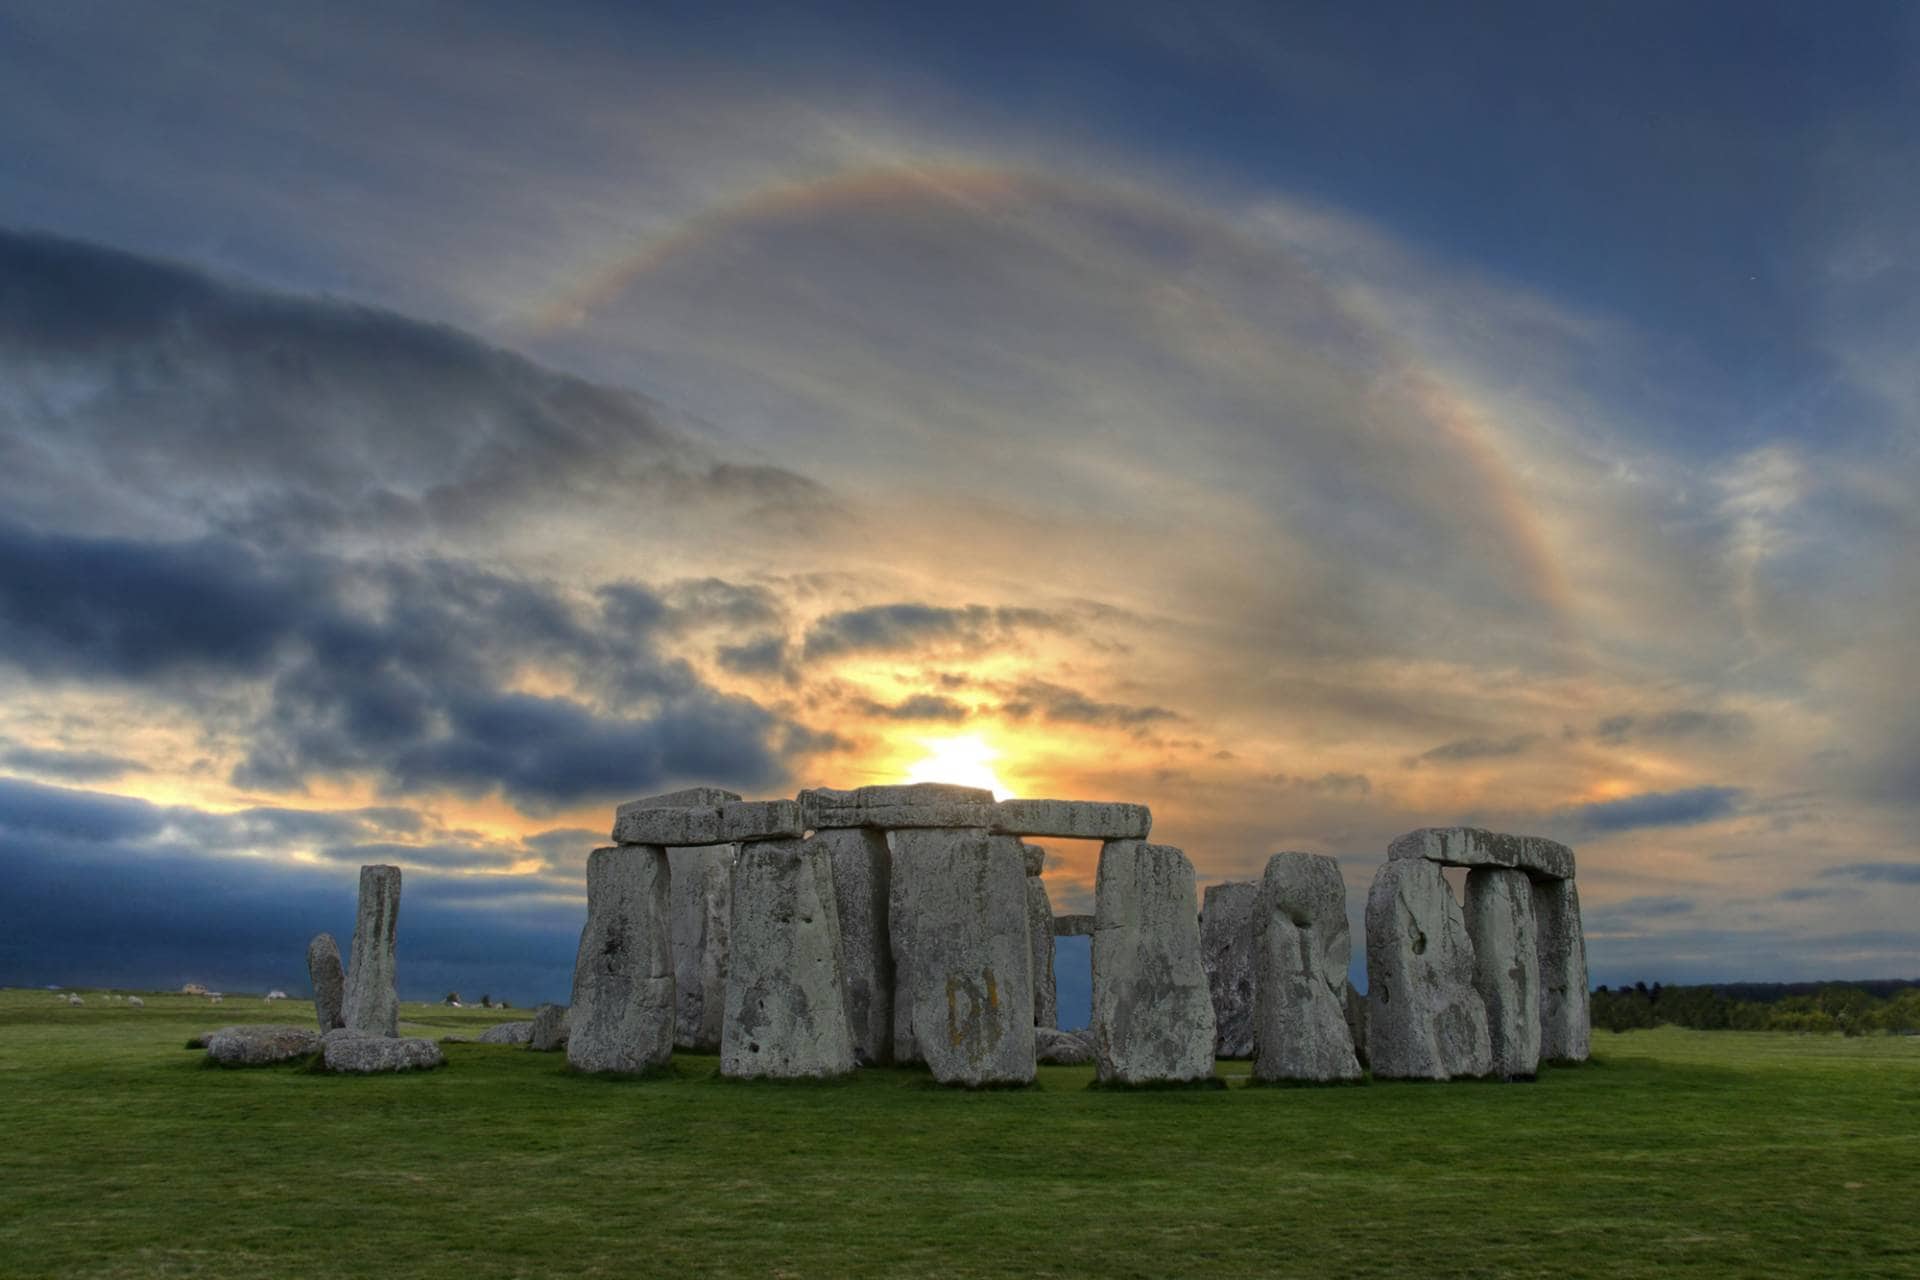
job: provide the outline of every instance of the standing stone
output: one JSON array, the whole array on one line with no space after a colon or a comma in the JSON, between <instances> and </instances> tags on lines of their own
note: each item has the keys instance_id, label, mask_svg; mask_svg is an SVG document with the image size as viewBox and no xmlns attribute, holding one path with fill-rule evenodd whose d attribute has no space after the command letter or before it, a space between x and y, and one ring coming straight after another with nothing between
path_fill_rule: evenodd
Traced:
<instances>
[{"instance_id":1,"label":"standing stone","mask_svg":"<svg viewBox=\"0 0 1920 1280\"><path fill-rule=\"evenodd\" d=\"M1368 1034L1368 1009L1367 996L1356 989L1349 980L1346 986L1344 996L1345 1016L1357 1061L1362 1068L1369 1068Z\"/></svg>"},{"instance_id":2,"label":"standing stone","mask_svg":"<svg viewBox=\"0 0 1920 1280\"><path fill-rule=\"evenodd\" d=\"M1335 859L1291 851L1274 855L1265 869L1255 912L1256 1049L1253 1075L1258 1079L1327 1082L1359 1079L1361 1071L1346 1018L1345 1000L1350 956L1350 931L1345 908L1345 885Z\"/></svg>"},{"instance_id":3,"label":"standing stone","mask_svg":"<svg viewBox=\"0 0 1920 1280\"><path fill-rule=\"evenodd\" d=\"M1524 872L1500 868L1476 868L1467 874L1465 916L1474 955L1474 986L1486 1008L1493 1073L1504 1079L1532 1079L1538 1071L1540 1049L1539 963L1530 882Z\"/></svg>"},{"instance_id":4,"label":"standing stone","mask_svg":"<svg viewBox=\"0 0 1920 1280\"><path fill-rule=\"evenodd\" d=\"M830 861L847 991L847 1007L858 1061L868 1065L883 1065L894 1061L894 965L888 922L891 857L884 831L852 828L816 831L808 840L822 849Z\"/></svg>"},{"instance_id":5,"label":"standing stone","mask_svg":"<svg viewBox=\"0 0 1920 1280\"><path fill-rule=\"evenodd\" d=\"M1473 951L1460 907L1436 862L1406 858L1384 862L1373 881L1366 908L1368 991L1368 1046L1371 1071L1375 1077L1439 1079L1484 1076L1493 1069L1485 1005L1473 987Z\"/></svg>"},{"instance_id":6,"label":"standing stone","mask_svg":"<svg viewBox=\"0 0 1920 1280\"><path fill-rule=\"evenodd\" d=\"M344 976L337 943L331 934L322 932L311 939L307 954L307 961L314 997L317 1022L321 1034L343 1025Z\"/></svg>"},{"instance_id":7,"label":"standing stone","mask_svg":"<svg viewBox=\"0 0 1920 1280\"><path fill-rule=\"evenodd\" d=\"M1025 863L1028 921L1034 991L1034 1015L1036 1027L1053 1028L1057 1026L1057 992L1054 968L1054 917L1043 877L1045 850L1037 846L1022 844Z\"/></svg>"},{"instance_id":8,"label":"standing stone","mask_svg":"<svg viewBox=\"0 0 1920 1280\"><path fill-rule=\"evenodd\" d=\"M531 1050L544 1052L564 1049L569 1037L569 1006L543 1002L536 1010L528 1046Z\"/></svg>"},{"instance_id":9,"label":"standing stone","mask_svg":"<svg viewBox=\"0 0 1920 1280\"><path fill-rule=\"evenodd\" d=\"M588 913L577 954L571 1000L568 1058L571 1067L584 1072L636 1073L662 1066L670 1060L675 1024L675 987L668 910L670 872L664 846L632 845L595 849L587 863Z\"/></svg>"},{"instance_id":10,"label":"standing stone","mask_svg":"<svg viewBox=\"0 0 1920 1280\"><path fill-rule=\"evenodd\" d=\"M1181 849L1136 840L1114 840L1103 845L1096 878L1096 920L1092 943L1092 1023L1098 1079L1128 1085L1201 1081L1212 1077L1216 1024L1201 953L1194 870Z\"/></svg>"},{"instance_id":11,"label":"standing stone","mask_svg":"<svg viewBox=\"0 0 1920 1280\"><path fill-rule=\"evenodd\" d=\"M1205 890L1201 918L1202 953L1216 1022L1215 1056L1222 1058L1249 1058L1254 1053L1254 1005L1255 1001L1254 946L1255 905L1259 895L1259 884L1248 881L1211 885Z\"/></svg>"},{"instance_id":12,"label":"standing stone","mask_svg":"<svg viewBox=\"0 0 1920 1280\"><path fill-rule=\"evenodd\" d=\"M1027 926L1024 858L1017 838L991 837L983 828L894 830L889 922L895 963L895 1044L897 1061L924 1060L941 1083L972 1085L1031 1083L1035 1065L1030 939Z\"/></svg>"},{"instance_id":13,"label":"standing stone","mask_svg":"<svg viewBox=\"0 0 1920 1280\"><path fill-rule=\"evenodd\" d=\"M345 1028L368 1035L397 1037L399 1004L395 983L395 946L402 877L399 866L371 865L361 867L358 908L350 968L347 973L342 1017Z\"/></svg>"},{"instance_id":14,"label":"standing stone","mask_svg":"<svg viewBox=\"0 0 1920 1280\"><path fill-rule=\"evenodd\" d=\"M676 989L676 1047L702 1053L717 1053L720 1048L731 926L734 845L669 848L671 929Z\"/></svg>"},{"instance_id":15,"label":"standing stone","mask_svg":"<svg viewBox=\"0 0 1920 1280\"><path fill-rule=\"evenodd\" d=\"M1586 1061L1590 1050L1590 1000L1584 940L1577 889L1573 880L1535 881L1530 888L1538 942L1541 1029L1540 1056L1543 1061Z\"/></svg>"},{"instance_id":16,"label":"standing stone","mask_svg":"<svg viewBox=\"0 0 1920 1280\"><path fill-rule=\"evenodd\" d=\"M856 1064L830 858L823 846L795 839L745 843L736 861L732 932L736 942L728 970L720 1072L727 1077L828 1077L852 1072Z\"/></svg>"}]
</instances>

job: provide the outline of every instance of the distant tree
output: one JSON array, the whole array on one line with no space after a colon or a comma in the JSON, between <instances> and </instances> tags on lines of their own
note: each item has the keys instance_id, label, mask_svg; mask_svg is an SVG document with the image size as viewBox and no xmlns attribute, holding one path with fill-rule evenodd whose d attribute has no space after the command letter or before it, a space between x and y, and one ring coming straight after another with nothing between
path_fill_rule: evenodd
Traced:
<instances>
[{"instance_id":1,"label":"distant tree","mask_svg":"<svg viewBox=\"0 0 1920 1280\"><path fill-rule=\"evenodd\" d=\"M480 1001L482 1008L492 1008L492 1003L490 994L483 994Z\"/></svg>"},{"instance_id":2,"label":"distant tree","mask_svg":"<svg viewBox=\"0 0 1920 1280\"><path fill-rule=\"evenodd\" d=\"M450 991L444 999L443 1004L450 1006L459 1005L459 993L456 991Z\"/></svg>"}]
</instances>

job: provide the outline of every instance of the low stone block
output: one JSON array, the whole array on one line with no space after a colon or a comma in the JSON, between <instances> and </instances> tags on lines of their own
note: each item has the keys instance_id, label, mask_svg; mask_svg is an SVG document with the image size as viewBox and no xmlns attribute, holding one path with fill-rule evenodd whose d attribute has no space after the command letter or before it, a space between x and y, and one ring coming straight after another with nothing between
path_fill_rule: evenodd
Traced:
<instances>
[{"instance_id":1,"label":"low stone block","mask_svg":"<svg viewBox=\"0 0 1920 1280\"><path fill-rule=\"evenodd\" d=\"M732 801L716 806L642 808L623 805L617 812L612 837L619 844L689 847L797 837L805 830L800 806L793 800Z\"/></svg>"},{"instance_id":2,"label":"low stone block","mask_svg":"<svg viewBox=\"0 0 1920 1280\"><path fill-rule=\"evenodd\" d=\"M1248 881L1212 885L1205 889L1201 914L1202 954L1216 1021L1215 1057L1250 1058L1254 1051L1255 974L1254 969L1254 915L1260 889L1259 883Z\"/></svg>"},{"instance_id":3,"label":"low stone block","mask_svg":"<svg viewBox=\"0 0 1920 1280\"><path fill-rule=\"evenodd\" d=\"M660 846L628 845L595 850L587 863L588 917L581 936L574 969L568 1047L569 1063L578 1071L600 1073L640 1073L663 1065L671 1059L675 1024L675 986L668 914L669 870L665 850Z\"/></svg>"},{"instance_id":4,"label":"low stone block","mask_svg":"<svg viewBox=\"0 0 1920 1280\"><path fill-rule=\"evenodd\" d=\"M1030 1083L1034 1072L1034 1014L1023 858L1016 841L990 839L983 826L967 829L905 829L894 831L889 925L895 960L895 1061L925 1061L939 1082L972 1086Z\"/></svg>"},{"instance_id":5,"label":"low stone block","mask_svg":"<svg viewBox=\"0 0 1920 1280\"><path fill-rule=\"evenodd\" d=\"M1388 847L1389 860L1422 859L1442 865L1467 868L1496 867L1518 869L1535 878L1572 879L1575 873L1574 853L1568 846L1542 837L1501 834L1478 828L1421 828L1396 838Z\"/></svg>"},{"instance_id":6,"label":"low stone block","mask_svg":"<svg viewBox=\"0 0 1920 1280\"><path fill-rule=\"evenodd\" d=\"M1359 1079L1361 1071L1347 1022L1345 996L1351 948L1344 881L1334 858L1288 851L1271 857L1265 870L1255 911L1255 965L1256 1013L1254 1077L1267 1081L1333 1082Z\"/></svg>"},{"instance_id":7,"label":"low stone block","mask_svg":"<svg viewBox=\"0 0 1920 1280\"><path fill-rule=\"evenodd\" d=\"M1094 1057L1091 1037L1084 1031L1064 1031L1049 1027L1038 1027L1035 1032L1036 1062L1050 1065L1082 1065L1092 1062Z\"/></svg>"},{"instance_id":8,"label":"low stone block","mask_svg":"<svg viewBox=\"0 0 1920 1280\"><path fill-rule=\"evenodd\" d=\"M528 1046L531 1050L545 1052L565 1049L569 1035L569 1006L543 1002L536 1010Z\"/></svg>"},{"instance_id":9,"label":"low stone block","mask_svg":"<svg viewBox=\"0 0 1920 1280\"><path fill-rule=\"evenodd\" d=\"M1148 806L1124 803L1022 798L1002 801L994 809L991 828L995 833L1020 836L1106 840L1145 839L1151 831L1151 813Z\"/></svg>"},{"instance_id":10,"label":"low stone block","mask_svg":"<svg viewBox=\"0 0 1920 1280\"><path fill-rule=\"evenodd\" d=\"M734 945L728 971L720 1073L733 1078L824 1078L852 1072L856 1064L853 1036L847 1013L845 980L830 858L822 845L794 840L753 842L742 849L735 864L732 930Z\"/></svg>"},{"instance_id":11,"label":"low stone block","mask_svg":"<svg viewBox=\"0 0 1920 1280\"><path fill-rule=\"evenodd\" d=\"M1055 937L1093 936L1096 917L1092 914L1059 914L1054 917Z\"/></svg>"},{"instance_id":12,"label":"low stone block","mask_svg":"<svg viewBox=\"0 0 1920 1280\"><path fill-rule=\"evenodd\" d=\"M1540 994L1541 1040L1539 1054L1543 1061L1586 1061L1590 1052L1590 997L1585 946L1577 888L1573 880L1532 882L1532 906L1537 935Z\"/></svg>"},{"instance_id":13,"label":"low stone block","mask_svg":"<svg viewBox=\"0 0 1920 1280\"><path fill-rule=\"evenodd\" d=\"M1473 986L1474 958L1461 907L1434 861L1402 858L1383 863L1370 888L1366 911L1368 978L1368 1048L1371 1071L1375 1077L1437 1079L1486 1076L1493 1067L1485 1004Z\"/></svg>"},{"instance_id":14,"label":"low stone block","mask_svg":"<svg viewBox=\"0 0 1920 1280\"><path fill-rule=\"evenodd\" d=\"M850 790L813 788L798 793L808 830L859 828L880 829L968 828L988 826L992 819L994 798L989 790L941 783L866 786Z\"/></svg>"},{"instance_id":15,"label":"low stone block","mask_svg":"<svg viewBox=\"0 0 1920 1280\"><path fill-rule=\"evenodd\" d=\"M894 1038L894 964L888 919L891 858L885 833L873 829L839 828L815 831L807 840L824 850L831 866L847 992L847 1006L857 1059L868 1066L893 1062Z\"/></svg>"},{"instance_id":16,"label":"low stone block","mask_svg":"<svg viewBox=\"0 0 1920 1280\"><path fill-rule=\"evenodd\" d=\"M208 1058L224 1066L251 1066L270 1065L310 1055L320 1047L321 1035L313 1029L302 1026L242 1025L223 1028L206 1035L204 1041Z\"/></svg>"},{"instance_id":17,"label":"low stone block","mask_svg":"<svg viewBox=\"0 0 1920 1280\"><path fill-rule=\"evenodd\" d=\"M488 1028L477 1037L478 1043L491 1044L524 1045L530 1042L534 1024L530 1019L500 1023Z\"/></svg>"},{"instance_id":18,"label":"low stone block","mask_svg":"<svg viewBox=\"0 0 1920 1280\"><path fill-rule=\"evenodd\" d=\"M351 1027L334 1030L322 1038L323 1064L328 1071L353 1074L367 1074L436 1068L445 1064L444 1054L436 1043L425 1038L370 1036L356 1032Z\"/></svg>"},{"instance_id":19,"label":"low stone block","mask_svg":"<svg viewBox=\"0 0 1920 1280\"><path fill-rule=\"evenodd\" d=\"M1103 845L1096 878L1096 921L1092 944L1092 1029L1099 1080L1128 1085L1195 1082L1213 1077L1215 1020L1201 953L1193 866L1180 849L1133 840L1115 840Z\"/></svg>"},{"instance_id":20,"label":"low stone block","mask_svg":"<svg viewBox=\"0 0 1920 1280\"><path fill-rule=\"evenodd\" d=\"M330 933L320 933L311 940L307 954L307 961L314 997L316 1019L320 1033L344 1026L343 1014L345 979L337 942Z\"/></svg>"}]
</instances>

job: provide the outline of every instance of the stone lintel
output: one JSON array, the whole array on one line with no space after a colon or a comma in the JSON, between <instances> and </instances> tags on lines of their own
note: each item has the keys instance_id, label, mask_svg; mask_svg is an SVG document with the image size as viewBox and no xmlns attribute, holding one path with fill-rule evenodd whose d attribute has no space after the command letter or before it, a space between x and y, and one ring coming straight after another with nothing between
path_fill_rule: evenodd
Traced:
<instances>
[{"instance_id":1,"label":"stone lintel","mask_svg":"<svg viewBox=\"0 0 1920 1280\"><path fill-rule=\"evenodd\" d=\"M1011 799L1000 802L994 809L992 830L996 833L1023 836L1098 840L1145 839L1151 831L1151 812L1147 806L1127 803L1046 799Z\"/></svg>"},{"instance_id":2,"label":"stone lintel","mask_svg":"<svg viewBox=\"0 0 1920 1280\"><path fill-rule=\"evenodd\" d=\"M625 804L617 812L612 838L619 844L687 847L800 837L805 829L801 808L795 800L731 801L716 805L640 808Z\"/></svg>"},{"instance_id":3,"label":"stone lintel","mask_svg":"<svg viewBox=\"0 0 1920 1280\"><path fill-rule=\"evenodd\" d=\"M1091 914L1063 914L1054 916L1054 929L1056 937L1092 936L1094 930L1095 915Z\"/></svg>"},{"instance_id":4,"label":"stone lintel","mask_svg":"<svg viewBox=\"0 0 1920 1280\"><path fill-rule=\"evenodd\" d=\"M1567 880L1575 878L1575 855L1568 846L1542 837L1504 834L1471 827L1421 828L1394 839L1388 847L1388 860L1423 859L1446 866L1473 868L1487 867L1517 869L1536 879Z\"/></svg>"},{"instance_id":5,"label":"stone lintel","mask_svg":"<svg viewBox=\"0 0 1920 1280\"><path fill-rule=\"evenodd\" d=\"M995 804L990 790L939 783L866 786L850 790L814 788L801 791L798 799L808 830L872 828L877 829L984 828L991 824Z\"/></svg>"}]
</instances>

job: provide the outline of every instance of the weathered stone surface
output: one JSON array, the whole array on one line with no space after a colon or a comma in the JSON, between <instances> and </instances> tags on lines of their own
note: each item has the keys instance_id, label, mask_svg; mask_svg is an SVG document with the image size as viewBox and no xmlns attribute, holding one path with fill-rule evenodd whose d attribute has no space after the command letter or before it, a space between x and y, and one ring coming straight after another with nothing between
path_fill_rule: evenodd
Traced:
<instances>
[{"instance_id":1,"label":"weathered stone surface","mask_svg":"<svg viewBox=\"0 0 1920 1280\"><path fill-rule=\"evenodd\" d=\"M1539 961L1530 882L1524 871L1513 869L1484 867L1470 870L1466 882L1465 919L1474 954L1474 986L1486 1008L1493 1073L1506 1079L1531 1079L1537 1072L1540 1055Z\"/></svg>"},{"instance_id":2,"label":"weathered stone surface","mask_svg":"<svg viewBox=\"0 0 1920 1280\"><path fill-rule=\"evenodd\" d=\"M323 1033L344 1025L343 1009L344 999L344 973L336 940L328 933L320 933L311 940L307 954L307 961L314 997L316 1017L319 1031Z\"/></svg>"},{"instance_id":3,"label":"weathered stone surface","mask_svg":"<svg viewBox=\"0 0 1920 1280\"><path fill-rule=\"evenodd\" d=\"M531 1050L545 1052L565 1049L569 1036L569 1006L543 1002L536 1010L528 1046Z\"/></svg>"},{"instance_id":4,"label":"weathered stone surface","mask_svg":"<svg viewBox=\"0 0 1920 1280\"><path fill-rule=\"evenodd\" d=\"M1532 901L1538 944L1541 1031L1540 1058L1544 1061L1586 1061L1590 1051L1590 1000L1585 947L1578 894L1574 880L1533 882Z\"/></svg>"},{"instance_id":5,"label":"weathered stone surface","mask_svg":"<svg viewBox=\"0 0 1920 1280\"><path fill-rule=\"evenodd\" d=\"M534 1023L530 1020L499 1023L486 1029L477 1038L479 1043L492 1044L523 1045L530 1043Z\"/></svg>"},{"instance_id":6,"label":"weathered stone surface","mask_svg":"<svg viewBox=\"0 0 1920 1280\"><path fill-rule=\"evenodd\" d=\"M1473 952L1460 907L1436 863L1419 858L1386 861L1375 875L1367 901L1368 1047L1371 1072L1378 1078L1440 1078L1485 1076L1492 1066L1486 1009L1473 985Z\"/></svg>"},{"instance_id":7,"label":"weathered stone surface","mask_svg":"<svg viewBox=\"0 0 1920 1280\"><path fill-rule=\"evenodd\" d=\"M616 807L616 817L624 812L658 808L716 808L728 803L741 801L743 797L737 793L723 788L708 786L696 786L626 802Z\"/></svg>"},{"instance_id":8,"label":"weathered stone surface","mask_svg":"<svg viewBox=\"0 0 1920 1280\"><path fill-rule=\"evenodd\" d=\"M1054 969L1054 921L1050 899L1040 870L1044 863L1044 851L1023 844L1022 849L1027 871L1026 880L1027 909L1034 993L1034 1017L1036 1027L1051 1028L1057 1024L1057 993Z\"/></svg>"},{"instance_id":9,"label":"weathered stone surface","mask_svg":"<svg viewBox=\"0 0 1920 1280\"><path fill-rule=\"evenodd\" d=\"M1044 847L1023 842L1021 846L1024 860L1025 874L1031 878L1043 875L1046 859L1046 851Z\"/></svg>"},{"instance_id":10,"label":"weathered stone surface","mask_svg":"<svg viewBox=\"0 0 1920 1280\"><path fill-rule=\"evenodd\" d=\"M731 936L732 880L736 845L667 849L670 872L670 910L676 996L676 1047L702 1053L717 1053L720 1047Z\"/></svg>"},{"instance_id":11,"label":"weathered stone surface","mask_svg":"<svg viewBox=\"0 0 1920 1280\"><path fill-rule=\"evenodd\" d=\"M867 786L849 790L814 788L800 791L799 798L809 830L861 828L884 829L987 827L992 820L994 802L990 790L942 783L918 783L914 784Z\"/></svg>"},{"instance_id":12,"label":"weathered stone surface","mask_svg":"<svg viewBox=\"0 0 1920 1280\"><path fill-rule=\"evenodd\" d=\"M399 1004L395 982L395 947L402 878L399 866L371 865L361 867L358 908L350 968L347 973L342 1015L343 1026L370 1035L397 1036Z\"/></svg>"},{"instance_id":13,"label":"weathered stone surface","mask_svg":"<svg viewBox=\"0 0 1920 1280\"><path fill-rule=\"evenodd\" d=\"M1261 886L1254 881L1215 884L1205 889L1201 917L1202 954L1216 1021L1215 1057L1248 1058L1254 1053L1254 913Z\"/></svg>"},{"instance_id":14,"label":"weathered stone surface","mask_svg":"<svg viewBox=\"0 0 1920 1280\"><path fill-rule=\"evenodd\" d=\"M268 1065L310 1055L320 1047L320 1034L311 1028L300 1026L242 1025L223 1028L204 1037L208 1059L226 1066L247 1066Z\"/></svg>"},{"instance_id":15,"label":"weathered stone surface","mask_svg":"<svg viewBox=\"0 0 1920 1280\"><path fill-rule=\"evenodd\" d=\"M349 1027L335 1030L322 1037L323 1064L327 1070L341 1073L368 1074L434 1068L444 1064L444 1054L435 1042L422 1038L404 1038L364 1035Z\"/></svg>"},{"instance_id":16,"label":"weathered stone surface","mask_svg":"<svg viewBox=\"0 0 1920 1280\"><path fill-rule=\"evenodd\" d=\"M1367 999L1366 995L1358 991L1349 980L1345 988L1344 997L1345 1017L1357 1061L1363 1069L1369 1067Z\"/></svg>"},{"instance_id":17,"label":"weathered stone surface","mask_svg":"<svg viewBox=\"0 0 1920 1280\"><path fill-rule=\"evenodd\" d=\"M641 808L623 804L617 811L612 837L617 843L681 847L715 845L800 836L805 828L799 803L783 799L762 801L731 801L715 806L672 806Z\"/></svg>"},{"instance_id":18,"label":"weathered stone surface","mask_svg":"<svg viewBox=\"0 0 1920 1280\"><path fill-rule=\"evenodd\" d=\"M1215 1020L1201 953L1194 870L1181 849L1135 840L1115 840L1103 845L1096 877L1096 922L1092 943L1092 1031L1099 1080L1126 1085L1198 1081L1212 1077Z\"/></svg>"},{"instance_id":19,"label":"weathered stone surface","mask_svg":"<svg viewBox=\"0 0 1920 1280\"><path fill-rule=\"evenodd\" d=\"M1093 936L1096 917L1092 914L1062 914L1054 916L1055 937Z\"/></svg>"},{"instance_id":20,"label":"weathered stone surface","mask_svg":"<svg viewBox=\"0 0 1920 1280\"><path fill-rule=\"evenodd\" d=\"M818 829L807 839L825 851L831 865L847 992L847 1006L857 1060L869 1066L893 1061L894 1019L894 966L888 921L891 856L884 832L870 829Z\"/></svg>"},{"instance_id":21,"label":"weathered stone surface","mask_svg":"<svg viewBox=\"0 0 1920 1280\"><path fill-rule=\"evenodd\" d=\"M577 953L572 991L568 1059L573 1068L587 1072L636 1073L664 1065L671 1057L675 1022L673 965L667 905L670 873L664 847L629 845L594 850L587 863L588 914Z\"/></svg>"},{"instance_id":22,"label":"weathered stone surface","mask_svg":"<svg viewBox=\"0 0 1920 1280\"><path fill-rule=\"evenodd\" d=\"M907 829L894 831L889 923L895 963L895 1061L924 1060L940 1082L969 1085L1030 1083L1035 1063L1030 940L1028 936L1023 858L1016 840L990 838L983 827L963 830Z\"/></svg>"},{"instance_id":23,"label":"weathered stone surface","mask_svg":"<svg viewBox=\"0 0 1920 1280\"><path fill-rule=\"evenodd\" d=\"M1468 868L1499 867L1519 869L1536 878L1573 879L1575 872L1573 851L1567 846L1542 837L1501 834L1477 828L1421 828L1400 836L1389 844L1388 859L1423 859L1443 865Z\"/></svg>"},{"instance_id":24,"label":"weathered stone surface","mask_svg":"<svg viewBox=\"0 0 1920 1280\"><path fill-rule=\"evenodd\" d=\"M994 807L992 829L995 833L1022 836L1109 840L1124 839L1145 839L1151 830L1151 812L1147 806L1125 803L1022 798L1003 801Z\"/></svg>"},{"instance_id":25,"label":"weathered stone surface","mask_svg":"<svg viewBox=\"0 0 1920 1280\"><path fill-rule=\"evenodd\" d=\"M1036 1061L1043 1064L1056 1065L1080 1065L1092 1062L1094 1055L1091 1037L1084 1031L1069 1032L1050 1027L1038 1027L1035 1032Z\"/></svg>"},{"instance_id":26,"label":"weathered stone surface","mask_svg":"<svg viewBox=\"0 0 1920 1280\"><path fill-rule=\"evenodd\" d=\"M797 840L753 842L743 847L735 864L732 931L735 942L728 970L720 1072L727 1077L828 1077L852 1072L856 1064L830 858L823 845Z\"/></svg>"},{"instance_id":27,"label":"weathered stone surface","mask_svg":"<svg viewBox=\"0 0 1920 1280\"><path fill-rule=\"evenodd\" d=\"M1350 953L1345 884L1334 858L1286 851L1270 858L1263 876L1254 915L1256 1010L1254 1075L1256 1079L1325 1082L1359 1079L1361 1071L1346 1018L1345 999Z\"/></svg>"}]
</instances>

